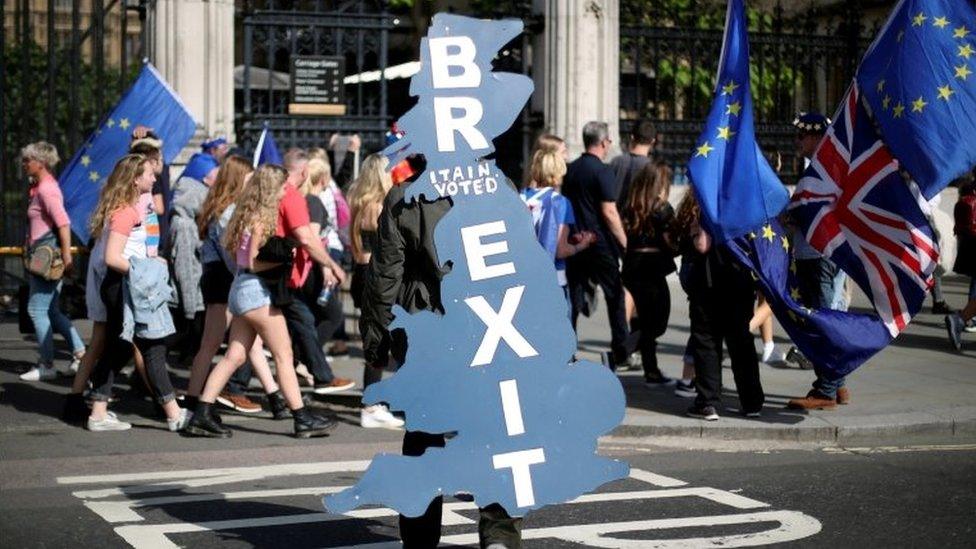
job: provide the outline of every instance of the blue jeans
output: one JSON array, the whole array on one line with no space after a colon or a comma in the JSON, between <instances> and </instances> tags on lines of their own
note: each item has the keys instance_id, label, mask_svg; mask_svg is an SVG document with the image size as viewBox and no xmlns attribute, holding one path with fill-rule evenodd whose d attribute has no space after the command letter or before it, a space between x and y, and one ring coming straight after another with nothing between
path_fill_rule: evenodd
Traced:
<instances>
[{"instance_id":1,"label":"blue jeans","mask_svg":"<svg viewBox=\"0 0 976 549\"><path fill-rule=\"evenodd\" d=\"M831 399L835 399L837 394L838 389L844 386L846 381L846 376L835 380L830 380L819 372L815 372L816 378L813 384L813 388L824 396Z\"/></svg>"},{"instance_id":2,"label":"blue jeans","mask_svg":"<svg viewBox=\"0 0 976 549\"><path fill-rule=\"evenodd\" d=\"M39 347L40 362L49 365L53 364L54 352L53 331L57 331L71 346L73 354L84 351L84 343L70 321L59 308L58 299L61 285L61 281L48 281L32 274L28 274L30 293L27 307L28 313L33 323Z\"/></svg>"}]
</instances>

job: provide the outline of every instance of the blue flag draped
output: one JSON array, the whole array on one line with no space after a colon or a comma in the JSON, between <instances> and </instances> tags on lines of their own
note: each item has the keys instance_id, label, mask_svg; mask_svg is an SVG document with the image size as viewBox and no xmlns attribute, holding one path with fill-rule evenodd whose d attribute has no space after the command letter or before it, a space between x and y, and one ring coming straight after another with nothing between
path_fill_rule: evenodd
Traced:
<instances>
[{"instance_id":1,"label":"blue flag draped","mask_svg":"<svg viewBox=\"0 0 976 549\"><path fill-rule=\"evenodd\" d=\"M976 15L971 2L959 0L901 0L862 60L856 79L879 126L884 141L904 168L911 174L926 199L933 197L954 179L976 165L976 147L971 144L976 131Z\"/></svg>"},{"instance_id":2,"label":"blue flag draped","mask_svg":"<svg viewBox=\"0 0 976 549\"><path fill-rule=\"evenodd\" d=\"M188 109L151 64L146 63L134 83L123 95L119 102L73 157L58 178L73 231L82 242L87 242L90 236L88 224L89 217L97 202L101 187L119 159L127 153L131 139L132 129L137 125L149 126L163 142L163 160L167 164L178 154L195 132L196 123Z\"/></svg>"},{"instance_id":3,"label":"blue flag draped","mask_svg":"<svg viewBox=\"0 0 976 549\"><path fill-rule=\"evenodd\" d=\"M757 232L731 241L726 245L736 258L754 272L757 282L779 321L799 350L827 377L833 379L847 375L890 343L892 339L883 321L879 316L826 309L810 309L801 305L795 263L791 260L786 232L777 220L772 219Z\"/></svg>"},{"instance_id":4,"label":"blue flag draped","mask_svg":"<svg viewBox=\"0 0 976 549\"><path fill-rule=\"evenodd\" d=\"M283 165L283 159L277 147L270 130L265 124L258 141L253 158L253 166L257 167L264 164L270 164Z\"/></svg>"},{"instance_id":5,"label":"blue flag draped","mask_svg":"<svg viewBox=\"0 0 976 549\"><path fill-rule=\"evenodd\" d=\"M715 242L720 243L747 233L770 218L775 216L787 205L788 193L762 154L755 139L754 124L749 75L749 54L746 17L742 0L729 0L722 53L720 60L714 101L697 146L689 163L690 177L703 212L706 225Z\"/></svg>"}]
</instances>

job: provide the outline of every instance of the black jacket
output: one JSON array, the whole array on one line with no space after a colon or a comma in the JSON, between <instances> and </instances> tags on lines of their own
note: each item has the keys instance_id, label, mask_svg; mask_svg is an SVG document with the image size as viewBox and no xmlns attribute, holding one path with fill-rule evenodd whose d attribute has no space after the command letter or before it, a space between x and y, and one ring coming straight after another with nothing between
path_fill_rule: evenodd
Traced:
<instances>
[{"instance_id":1,"label":"black jacket","mask_svg":"<svg viewBox=\"0 0 976 549\"><path fill-rule=\"evenodd\" d=\"M452 206L451 199L440 199L433 202L415 201L409 204L404 202L404 188L394 187L387 195L378 225L378 244L372 253L364 288L360 324L366 363L371 365L386 358L390 344L387 328L393 318L392 307L396 303L410 313L426 310L444 313L440 298L440 281L449 269L441 266L437 259L434 243L434 227Z\"/></svg>"}]
</instances>

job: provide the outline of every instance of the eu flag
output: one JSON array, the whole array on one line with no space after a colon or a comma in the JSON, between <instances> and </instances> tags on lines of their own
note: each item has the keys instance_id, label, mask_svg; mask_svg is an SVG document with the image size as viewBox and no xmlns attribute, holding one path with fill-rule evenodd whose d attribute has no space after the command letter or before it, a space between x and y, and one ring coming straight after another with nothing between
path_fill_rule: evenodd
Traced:
<instances>
[{"instance_id":1,"label":"eu flag","mask_svg":"<svg viewBox=\"0 0 976 549\"><path fill-rule=\"evenodd\" d=\"M60 175L59 179L72 229L82 242L87 242L90 236L88 226L89 216L96 205L101 187L119 159L127 153L133 128L137 125L149 126L163 141L163 160L168 164L179 152L194 134L196 123L188 109L151 64L146 63L134 83L124 94L119 102L74 156Z\"/></svg>"},{"instance_id":2,"label":"eu flag","mask_svg":"<svg viewBox=\"0 0 976 549\"><path fill-rule=\"evenodd\" d=\"M857 80L879 126L884 141L917 183L926 199L933 197L954 179L976 165L976 147L972 144L976 131L976 13L970 0L901 0L864 57L857 74Z\"/></svg>"},{"instance_id":3,"label":"eu flag","mask_svg":"<svg viewBox=\"0 0 976 549\"><path fill-rule=\"evenodd\" d=\"M752 103L750 90L747 21L742 0L729 0L722 53L720 60L714 100L696 149L689 163L690 176L703 213L704 223L715 242L720 243L747 233L779 213L787 205L788 193L762 154L755 139Z\"/></svg>"},{"instance_id":4,"label":"eu flag","mask_svg":"<svg viewBox=\"0 0 976 549\"><path fill-rule=\"evenodd\" d=\"M256 146L253 158L253 165L255 168L264 164L270 164L283 165L283 159L277 147L270 130L265 124Z\"/></svg>"},{"instance_id":5,"label":"eu flag","mask_svg":"<svg viewBox=\"0 0 976 549\"><path fill-rule=\"evenodd\" d=\"M790 257L786 232L777 220L773 219L756 231L729 242L726 246L743 264L752 269L759 285L779 321L794 343L825 377L833 379L847 375L891 342L892 338L882 319L876 315L846 312L828 309L809 309L801 305L795 263Z\"/></svg>"}]
</instances>

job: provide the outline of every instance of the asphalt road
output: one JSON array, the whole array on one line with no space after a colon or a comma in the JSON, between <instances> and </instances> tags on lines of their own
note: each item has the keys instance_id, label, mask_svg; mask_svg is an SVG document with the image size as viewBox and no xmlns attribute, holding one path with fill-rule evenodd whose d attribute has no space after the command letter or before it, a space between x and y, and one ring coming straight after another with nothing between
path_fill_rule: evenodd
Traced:
<instances>
[{"instance_id":1,"label":"asphalt road","mask_svg":"<svg viewBox=\"0 0 976 549\"><path fill-rule=\"evenodd\" d=\"M138 417L140 403L128 403L127 419L134 418L138 426L130 432L95 434L61 424L48 416L10 409L9 386L4 395L5 416L17 420L3 423L0 474L0 537L5 547L291 547L397 547L396 515L386 509L364 509L342 517L324 513L320 496L353 483L375 451L397 451L398 432L367 431L345 423L330 438L299 442L286 436L289 424L261 418L226 416L236 433L231 440L198 440L163 432L155 419ZM524 525L525 548L755 546L785 544L800 547L971 547L976 535L973 519L976 502L976 438L876 440L851 448L639 439L604 438L600 451L631 463L631 475L575 502L543 509L528 516ZM443 545L476 546L477 512L471 503L448 500ZM343 411L342 403L331 403L331 408Z\"/></svg>"}]
</instances>

